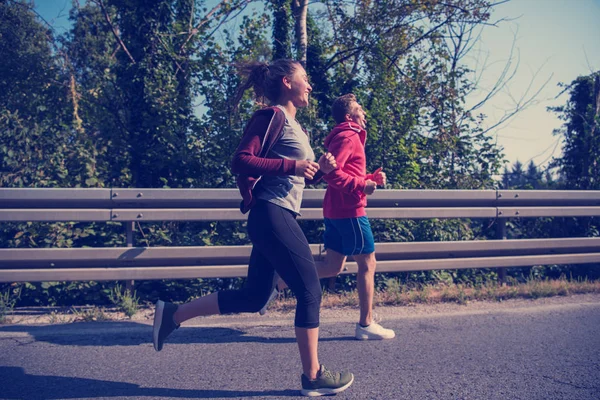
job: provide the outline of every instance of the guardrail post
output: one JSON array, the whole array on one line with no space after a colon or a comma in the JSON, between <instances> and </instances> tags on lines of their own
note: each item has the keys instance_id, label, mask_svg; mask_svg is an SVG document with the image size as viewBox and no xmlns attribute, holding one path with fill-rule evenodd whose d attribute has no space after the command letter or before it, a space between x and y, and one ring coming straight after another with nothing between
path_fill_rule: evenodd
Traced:
<instances>
[{"instance_id":1,"label":"guardrail post","mask_svg":"<svg viewBox=\"0 0 600 400\"><path fill-rule=\"evenodd\" d=\"M335 292L337 277L338 276L334 276L332 277L326 278L324 279L326 284L326 290L329 292ZM325 261L325 257L324 252L326 252L322 246L320 248L320 253L318 259L321 261ZM344 267L344 270L347 270L347 267Z\"/></svg>"},{"instance_id":2,"label":"guardrail post","mask_svg":"<svg viewBox=\"0 0 600 400\"><path fill-rule=\"evenodd\" d=\"M336 282L337 276L333 277L327 278L327 290L330 292L335 292Z\"/></svg>"},{"instance_id":3,"label":"guardrail post","mask_svg":"<svg viewBox=\"0 0 600 400\"><path fill-rule=\"evenodd\" d=\"M506 224L507 218L497 218L496 235L496 240L507 240L506 228ZM498 279L501 284L505 284L506 272L506 267L499 267L498 270Z\"/></svg>"},{"instance_id":4,"label":"guardrail post","mask_svg":"<svg viewBox=\"0 0 600 400\"><path fill-rule=\"evenodd\" d=\"M133 247L133 232L134 222L132 221L127 221L125 222L126 230L126 246L129 247ZM132 295L133 295L134 289L133 291L134 285L134 280L128 280L125 284L125 289Z\"/></svg>"}]
</instances>

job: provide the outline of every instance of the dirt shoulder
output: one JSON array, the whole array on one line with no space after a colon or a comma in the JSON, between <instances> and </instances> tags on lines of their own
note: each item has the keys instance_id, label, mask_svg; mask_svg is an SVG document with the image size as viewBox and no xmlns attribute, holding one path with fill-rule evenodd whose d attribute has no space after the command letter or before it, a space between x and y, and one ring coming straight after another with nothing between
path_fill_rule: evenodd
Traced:
<instances>
[{"instance_id":1,"label":"dirt shoulder","mask_svg":"<svg viewBox=\"0 0 600 400\"><path fill-rule=\"evenodd\" d=\"M590 293L532 299L513 299L502 301L470 301L465 304L448 303L420 304L396 306L379 306L375 308L376 319L391 320L414 318L423 318L444 315L477 314L504 312L526 312L541 308L545 310L560 309L600 304L600 293ZM43 325L62 324L83 321L128 321L151 325L154 311L152 306L144 306L130 319L123 313L111 308L83 307L74 311L69 308L43 307L27 307L15 309L9 317L9 324L26 325ZM242 326L246 324L275 325L286 325L293 323L294 311L288 310L280 311L275 307L264 316L256 314L247 314L216 316L197 318L185 323L189 326ZM339 322L355 322L358 318L358 307L329 307L325 306L321 311L321 317L322 321Z\"/></svg>"}]
</instances>

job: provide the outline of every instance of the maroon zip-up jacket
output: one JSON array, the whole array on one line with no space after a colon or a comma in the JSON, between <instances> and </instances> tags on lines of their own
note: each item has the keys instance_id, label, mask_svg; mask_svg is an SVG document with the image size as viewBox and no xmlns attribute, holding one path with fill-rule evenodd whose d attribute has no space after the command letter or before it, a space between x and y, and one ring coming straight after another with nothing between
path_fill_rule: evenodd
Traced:
<instances>
[{"instance_id":1,"label":"maroon zip-up jacket","mask_svg":"<svg viewBox=\"0 0 600 400\"><path fill-rule=\"evenodd\" d=\"M245 128L241 141L232 159L231 167L234 174L238 174L237 183L242 199L240 209L245 215L255 203L252 191L262 175L295 175L296 160L277 158L265 158L274 145L281 137L285 123L285 115L279 107L268 107L255 112ZM306 184L316 183L323 175L319 170L312 181L307 180Z\"/></svg>"}]
</instances>

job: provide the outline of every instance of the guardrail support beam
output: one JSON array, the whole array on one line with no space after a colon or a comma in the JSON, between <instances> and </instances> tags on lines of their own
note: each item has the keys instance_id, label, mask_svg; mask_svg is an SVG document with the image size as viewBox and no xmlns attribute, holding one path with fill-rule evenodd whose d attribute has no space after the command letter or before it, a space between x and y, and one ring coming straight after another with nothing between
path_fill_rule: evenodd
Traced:
<instances>
[{"instance_id":1,"label":"guardrail support beam","mask_svg":"<svg viewBox=\"0 0 600 400\"><path fill-rule=\"evenodd\" d=\"M503 218L498 218L496 228L496 238L499 240L507 240L507 234L506 223L507 219ZM503 285L505 284L506 274L506 267L502 267L498 269L498 278L499 282Z\"/></svg>"},{"instance_id":2,"label":"guardrail support beam","mask_svg":"<svg viewBox=\"0 0 600 400\"><path fill-rule=\"evenodd\" d=\"M125 221L126 231L126 247L133 247L133 233L134 223L136 222L131 221L127 221L126 223ZM125 284L125 288L132 296L134 292L134 287L135 281L133 280L127 280Z\"/></svg>"}]
</instances>

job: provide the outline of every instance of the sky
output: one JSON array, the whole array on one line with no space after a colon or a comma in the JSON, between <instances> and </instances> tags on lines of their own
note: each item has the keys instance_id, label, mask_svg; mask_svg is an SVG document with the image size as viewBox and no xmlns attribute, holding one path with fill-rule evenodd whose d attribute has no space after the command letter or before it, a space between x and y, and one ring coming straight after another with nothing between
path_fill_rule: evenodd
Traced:
<instances>
[{"instance_id":1,"label":"sky","mask_svg":"<svg viewBox=\"0 0 600 400\"><path fill-rule=\"evenodd\" d=\"M561 91L559 83L570 83L578 77L600 70L600 0L512 0L495 7L490 22L502 20L496 25L483 28L481 39L469 62L476 67L480 78L481 91L470 99L471 104L475 104L497 80L506 64L510 61L510 71L514 71L514 76L480 111L486 115L486 128L494 125L523 98L527 99L535 95L531 104L504 123L488 132L503 149L505 157L511 164L518 160L525 164L533 160L535 164L544 167L554 158L561 155L561 137L553 135L553 130L560 127L562 123L556 115L547 111L547 107L565 104L569 97L565 94L557 97ZM64 32L68 24L68 13L72 0L35 0L36 8L45 20L54 26L58 34Z\"/></svg>"},{"instance_id":2,"label":"sky","mask_svg":"<svg viewBox=\"0 0 600 400\"><path fill-rule=\"evenodd\" d=\"M511 18L495 27L491 26L483 30L479 52L482 56L487 56L489 67L484 70L483 86L488 87L496 80L511 54L511 48L514 44L513 58L514 64L518 64L515 76L498 95L481 110L487 115L488 126L494 125L508 110L514 109L515 101L524 96L529 97L539 91L533 104L499 127L490 132L504 149L504 154L511 164L518 160L525 164L532 160L538 165L545 166L552 158L561 156L561 137L553 135L553 130L560 127L562 123L555 114L547 111L548 106L564 105L568 99L567 93L557 98L562 90L557 83L570 83L578 77L600 70L600 0L514 0L496 7L491 19Z\"/></svg>"}]
</instances>

